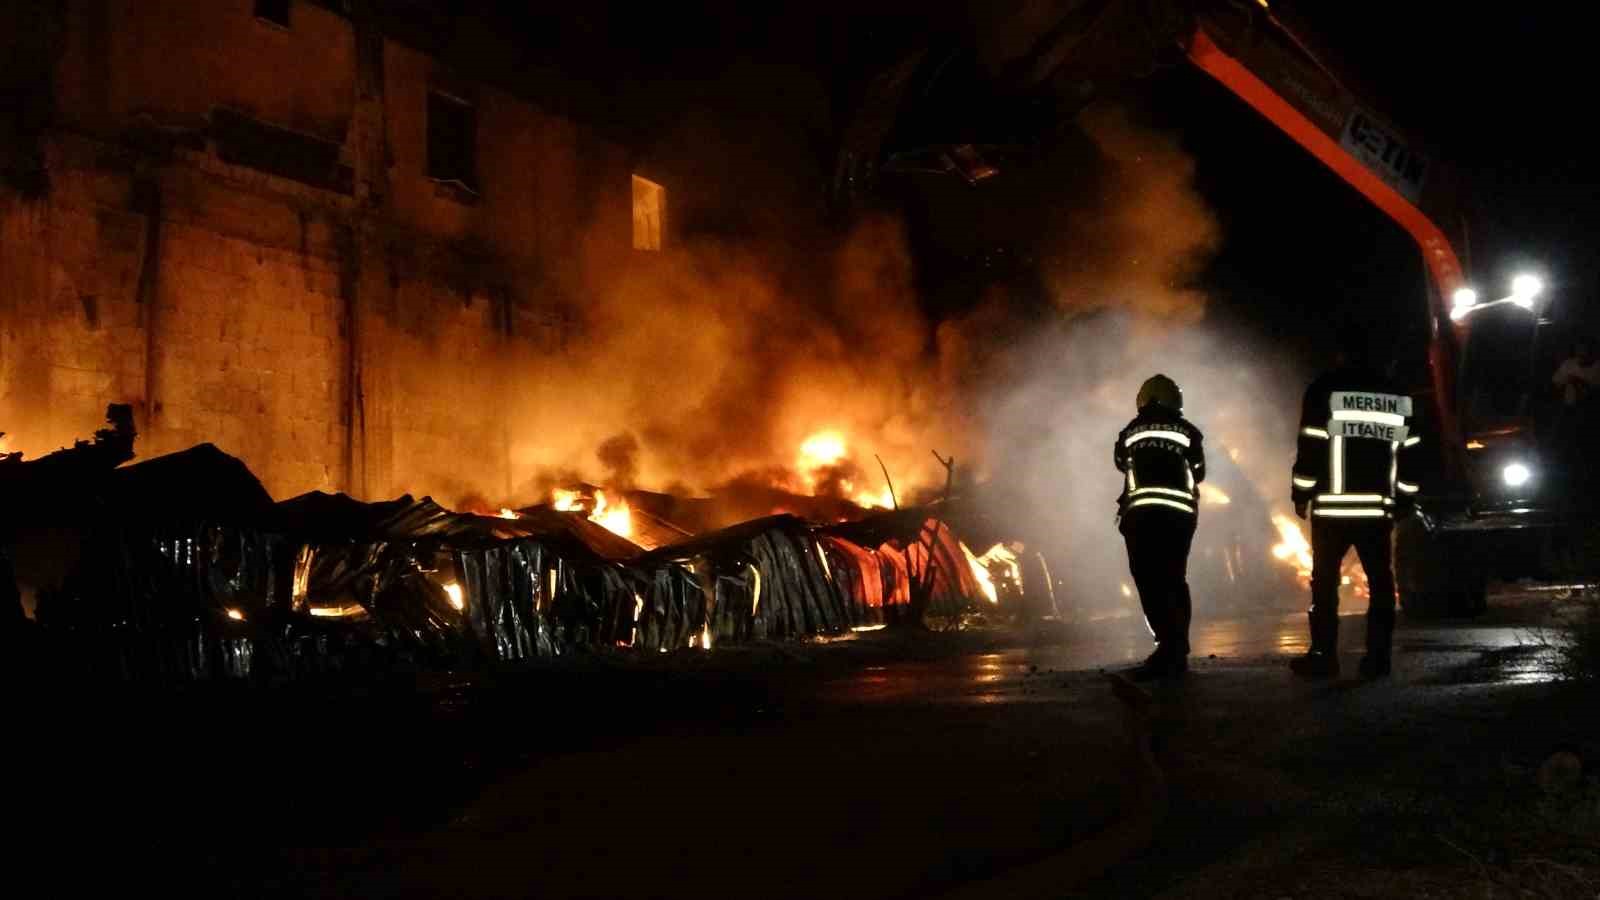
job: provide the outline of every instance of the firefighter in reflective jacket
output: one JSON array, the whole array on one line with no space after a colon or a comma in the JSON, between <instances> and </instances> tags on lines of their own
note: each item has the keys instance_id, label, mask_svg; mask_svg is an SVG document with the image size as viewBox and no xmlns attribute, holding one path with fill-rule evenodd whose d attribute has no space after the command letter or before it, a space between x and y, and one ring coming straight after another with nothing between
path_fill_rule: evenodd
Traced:
<instances>
[{"instance_id":1,"label":"firefighter in reflective jacket","mask_svg":"<svg viewBox=\"0 0 1600 900\"><path fill-rule=\"evenodd\" d=\"M1415 471L1422 439L1413 429L1413 401L1367 362L1365 335L1348 329L1340 334L1337 367L1312 382L1304 397L1292 477L1292 495L1297 515L1310 518L1313 562L1309 653L1290 662L1294 673L1309 678L1330 678L1339 674L1337 613L1341 562L1348 549L1354 545L1370 586L1366 647L1360 666L1361 675L1368 678L1388 676L1396 605L1391 538L1393 519L1410 511L1419 488Z\"/></svg>"},{"instance_id":2,"label":"firefighter in reflective jacket","mask_svg":"<svg viewBox=\"0 0 1600 900\"><path fill-rule=\"evenodd\" d=\"M1196 526L1198 502L1197 485L1204 479L1205 465L1201 431L1182 416L1182 392L1172 380L1159 373L1145 382L1137 396L1138 415L1119 433L1114 450L1114 464L1124 475L1124 487L1119 502L1119 529L1125 538L1131 572L1156 649L1146 661L1128 674L1136 679L1172 677L1186 672L1191 600L1186 578L1187 560Z\"/></svg>"}]
</instances>

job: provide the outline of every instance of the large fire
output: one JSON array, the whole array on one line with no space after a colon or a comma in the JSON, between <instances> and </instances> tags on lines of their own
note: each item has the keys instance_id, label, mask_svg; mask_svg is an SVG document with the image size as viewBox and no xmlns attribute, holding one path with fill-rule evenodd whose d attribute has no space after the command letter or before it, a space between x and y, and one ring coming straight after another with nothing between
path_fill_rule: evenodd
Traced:
<instances>
[{"instance_id":1,"label":"large fire","mask_svg":"<svg viewBox=\"0 0 1600 900\"><path fill-rule=\"evenodd\" d=\"M836 465L846 457L847 449L843 436L835 431L828 430L815 433L804 440L799 449L797 468L809 477L813 477L818 470Z\"/></svg>"},{"instance_id":2,"label":"large fire","mask_svg":"<svg viewBox=\"0 0 1600 900\"><path fill-rule=\"evenodd\" d=\"M855 479L841 472L863 471L865 467L851 456L846 438L839 430L825 429L813 433L802 441L797 454L796 467L807 491L815 494L830 477L837 474L837 487L856 505L866 509L893 508L896 504L894 494L887 486L877 489L857 485Z\"/></svg>"}]
</instances>

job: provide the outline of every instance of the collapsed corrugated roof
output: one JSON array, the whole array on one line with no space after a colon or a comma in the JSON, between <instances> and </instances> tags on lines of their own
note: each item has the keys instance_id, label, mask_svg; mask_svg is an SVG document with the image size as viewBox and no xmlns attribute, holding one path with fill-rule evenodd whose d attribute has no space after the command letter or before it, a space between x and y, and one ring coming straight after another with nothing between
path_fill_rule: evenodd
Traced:
<instances>
[{"instance_id":1,"label":"collapsed corrugated roof","mask_svg":"<svg viewBox=\"0 0 1600 900\"><path fill-rule=\"evenodd\" d=\"M435 541L456 546L476 546L523 538L535 538L609 560L622 560L639 556L641 548L585 518L536 507L519 512L516 519L455 512L444 508L429 497L414 499L408 494L391 501L364 503L341 493L310 492L277 504L275 527L283 533L312 542L376 540L395 541Z\"/></svg>"}]
</instances>

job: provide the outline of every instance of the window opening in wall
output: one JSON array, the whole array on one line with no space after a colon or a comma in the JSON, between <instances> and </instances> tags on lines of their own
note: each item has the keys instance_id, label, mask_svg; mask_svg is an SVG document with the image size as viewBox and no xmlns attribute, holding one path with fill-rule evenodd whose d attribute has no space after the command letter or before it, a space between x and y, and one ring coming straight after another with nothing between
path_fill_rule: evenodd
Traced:
<instances>
[{"instance_id":1,"label":"window opening in wall","mask_svg":"<svg viewBox=\"0 0 1600 900\"><path fill-rule=\"evenodd\" d=\"M257 18L286 28L290 26L290 12L291 0L255 0L254 6L255 14Z\"/></svg>"},{"instance_id":2,"label":"window opening in wall","mask_svg":"<svg viewBox=\"0 0 1600 900\"><path fill-rule=\"evenodd\" d=\"M632 181L633 213L633 248L641 250L660 251L662 246L664 219L665 191L662 185L634 174Z\"/></svg>"},{"instance_id":3,"label":"window opening in wall","mask_svg":"<svg viewBox=\"0 0 1600 900\"><path fill-rule=\"evenodd\" d=\"M475 134L475 109L470 103L445 93L430 91L428 98L427 121L428 142L427 175L434 180L456 184L473 192L477 192Z\"/></svg>"}]
</instances>

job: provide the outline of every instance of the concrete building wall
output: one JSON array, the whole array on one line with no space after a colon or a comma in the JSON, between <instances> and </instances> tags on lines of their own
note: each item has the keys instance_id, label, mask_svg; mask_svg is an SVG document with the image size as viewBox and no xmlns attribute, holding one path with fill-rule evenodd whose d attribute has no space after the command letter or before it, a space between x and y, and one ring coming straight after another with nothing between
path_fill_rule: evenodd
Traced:
<instances>
[{"instance_id":1,"label":"concrete building wall","mask_svg":"<svg viewBox=\"0 0 1600 900\"><path fill-rule=\"evenodd\" d=\"M142 458L208 441L244 459L278 498L310 490L345 490L372 499L406 491L435 494L444 502L505 500L522 476L510 468L507 396L559 361L585 296L629 264L630 200L626 150L495 87L472 83L425 54L384 39L364 80L360 27L320 6L295 2L289 30L255 20L250 0L135 2L131 0L72 0L64 6L52 128L41 139L48 160L49 190L36 197L0 185L0 430L11 432L7 447L37 455L92 431L109 401L136 405ZM218 106L245 113L261 123L338 144L338 162L355 173L345 187L309 183L223 159L211 121ZM427 91L440 84L471 99L477 111L477 197L427 179Z\"/></svg>"}]
</instances>

